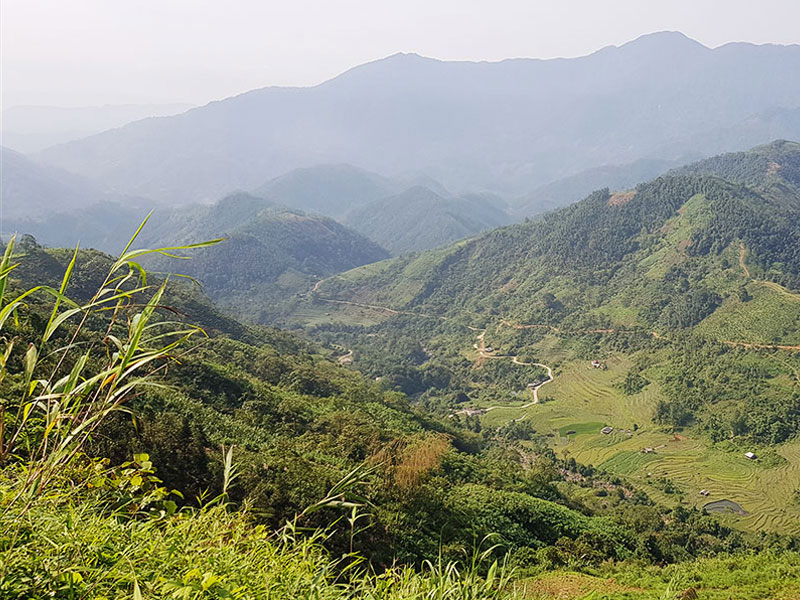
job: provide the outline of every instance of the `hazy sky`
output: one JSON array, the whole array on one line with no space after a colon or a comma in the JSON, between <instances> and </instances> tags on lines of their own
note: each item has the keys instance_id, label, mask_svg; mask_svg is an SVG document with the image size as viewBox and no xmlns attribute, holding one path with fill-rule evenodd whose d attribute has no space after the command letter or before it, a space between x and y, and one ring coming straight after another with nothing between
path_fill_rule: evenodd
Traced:
<instances>
[{"instance_id":1,"label":"hazy sky","mask_svg":"<svg viewBox=\"0 0 800 600\"><path fill-rule=\"evenodd\" d=\"M0 0L2 23L2 99L4 107L22 104L91 105L114 103L187 102L197 104L266 85L309 85L323 81L354 65L401 51L447 59L496 60L508 57L568 57L586 54L606 45L618 45L648 32L677 29L711 47L734 41L800 43L800 0L399 0Z\"/></svg>"}]
</instances>

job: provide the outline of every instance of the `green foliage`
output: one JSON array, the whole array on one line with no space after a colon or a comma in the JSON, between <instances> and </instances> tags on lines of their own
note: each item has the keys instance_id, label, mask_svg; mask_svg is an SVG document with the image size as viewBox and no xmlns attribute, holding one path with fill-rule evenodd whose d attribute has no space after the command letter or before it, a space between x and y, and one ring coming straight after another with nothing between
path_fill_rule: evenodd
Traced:
<instances>
[{"instance_id":1,"label":"green foliage","mask_svg":"<svg viewBox=\"0 0 800 600\"><path fill-rule=\"evenodd\" d=\"M595 547L593 560L603 557L622 558L627 554L626 546L630 544L623 530L615 526L610 520L588 517L552 502L517 492L493 490L485 486L469 484L454 489L448 501L448 507L459 514L461 527L473 531L478 538L497 531L502 540L512 548L524 547L537 548L554 544L561 538L576 539Z\"/></svg>"},{"instance_id":2,"label":"green foliage","mask_svg":"<svg viewBox=\"0 0 800 600\"><path fill-rule=\"evenodd\" d=\"M358 556L332 557L324 548L325 532L304 533L290 526L278 532L254 524L246 511L231 511L220 504L200 509L132 518L126 511L112 510L93 493L77 497L65 492L40 500L23 514L7 506L0 517L0 596L11 600L55 598L69 600L87 597L115 599L132 598L284 599L311 598L342 600L349 598L427 598L489 600L508 598L510 571L478 550L473 559L455 563L433 561L417 571L401 566L379 573L369 570ZM4 478L0 483L1 501L6 499L14 482Z\"/></svg>"},{"instance_id":3,"label":"green foliage","mask_svg":"<svg viewBox=\"0 0 800 600\"><path fill-rule=\"evenodd\" d=\"M627 373L625 378L620 387L626 395L633 395L643 390L649 383L642 375L632 370Z\"/></svg>"},{"instance_id":4,"label":"green foliage","mask_svg":"<svg viewBox=\"0 0 800 600\"><path fill-rule=\"evenodd\" d=\"M800 230L799 145L788 142L779 142L750 151L710 159L640 185L629 193L613 195L601 189L582 201L529 222L492 231L476 239L444 249L388 261L377 268L359 269L323 283L318 290L321 297L372 303L479 327L505 322L526 324L539 328L509 335L502 341L509 351L524 357L544 334L557 334L576 356L591 360L604 351L649 353L660 367L649 376L633 371L618 385L629 396L644 391L647 381L654 380L664 394L654 412L655 423L679 428L697 425L715 441L731 435L766 444L782 443L799 433L797 389L781 377L797 368L770 354L770 348L789 350L800 342L798 319L800 279ZM452 391L493 404L519 390L530 371L515 370L508 362L497 361L472 372L463 352L472 343L443 324L402 314L363 331L329 328L313 332L328 339L331 331L359 349L355 364L369 373L390 378L400 364L405 372L397 388L422 396L425 385L437 388L424 394L429 407L441 406ZM397 347L388 352L380 346L402 329L430 354L423 361ZM434 367L450 375L433 386L421 374Z\"/></svg>"}]
</instances>

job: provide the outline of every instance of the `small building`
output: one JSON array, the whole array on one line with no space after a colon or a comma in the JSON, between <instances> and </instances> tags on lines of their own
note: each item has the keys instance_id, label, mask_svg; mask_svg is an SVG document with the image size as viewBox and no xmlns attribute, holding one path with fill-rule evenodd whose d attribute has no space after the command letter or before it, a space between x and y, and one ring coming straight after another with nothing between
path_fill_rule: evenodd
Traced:
<instances>
[{"instance_id":1,"label":"small building","mask_svg":"<svg viewBox=\"0 0 800 600\"><path fill-rule=\"evenodd\" d=\"M597 360L592 360L591 364L593 368L599 368L601 367L601 363Z\"/></svg>"},{"instance_id":2,"label":"small building","mask_svg":"<svg viewBox=\"0 0 800 600\"><path fill-rule=\"evenodd\" d=\"M706 489L700 490L700 495L703 496L707 497L710 495L710 491Z\"/></svg>"},{"instance_id":3,"label":"small building","mask_svg":"<svg viewBox=\"0 0 800 600\"><path fill-rule=\"evenodd\" d=\"M601 433L605 434L609 434L612 433L614 427L608 426L601 428Z\"/></svg>"},{"instance_id":4,"label":"small building","mask_svg":"<svg viewBox=\"0 0 800 600\"><path fill-rule=\"evenodd\" d=\"M484 409L474 409L468 408L463 411L463 413L467 416L475 416L484 414L487 411Z\"/></svg>"},{"instance_id":5,"label":"small building","mask_svg":"<svg viewBox=\"0 0 800 600\"><path fill-rule=\"evenodd\" d=\"M645 447L642 451L643 453L648 454L655 453L655 449L651 447Z\"/></svg>"},{"instance_id":6,"label":"small building","mask_svg":"<svg viewBox=\"0 0 800 600\"><path fill-rule=\"evenodd\" d=\"M494 351L492 347L486 347L484 352L491 353Z\"/></svg>"},{"instance_id":7,"label":"small building","mask_svg":"<svg viewBox=\"0 0 800 600\"><path fill-rule=\"evenodd\" d=\"M751 452L746 452L745 455L748 459L753 460L755 460L757 457L755 453Z\"/></svg>"}]
</instances>

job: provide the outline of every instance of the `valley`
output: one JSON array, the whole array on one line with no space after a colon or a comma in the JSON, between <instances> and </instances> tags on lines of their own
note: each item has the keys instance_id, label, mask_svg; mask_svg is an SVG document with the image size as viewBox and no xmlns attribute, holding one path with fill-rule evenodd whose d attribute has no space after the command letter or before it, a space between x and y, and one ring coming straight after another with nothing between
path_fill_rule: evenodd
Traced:
<instances>
[{"instance_id":1,"label":"valley","mask_svg":"<svg viewBox=\"0 0 800 600\"><path fill-rule=\"evenodd\" d=\"M520 361L516 355L498 354L495 349L487 350L486 330L480 330L472 355L477 369L488 359L505 359L520 367L538 366L547 370L549 378L532 389L533 401L522 403L518 400L497 404L473 403L468 414L479 414L483 427L496 428L512 422L526 420L549 439L548 444L560 458L598 467L612 475L626 478L663 504L700 508L717 499L731 499L747 510L746 516L730 515L724 518L735 527L756 531L800 533L800 505L795 501L800 487L800 442L787 443L755 461L745 458L746 444L710 446L705 439L692 434L678 435L651 423L657 404L664 396L653 383L631 397L621 392L618 383L633 364L635 357L614 353L603 356L603 369L593 368L590 360L577 358L564 344L564 337L618 334L666 339L656 332L603 330L563 331L548 325L512 324L501 318L495 327L519 330L544 329L548 332L540 341L525 350L558 365L554 369L542 363ZM740 341L717 340L722 343L747 349L787 350L786 375L800 367L800 346L766 345ZM444 318L358 303L359 308L377 312L382 318L397 314L438 319ZM548 402L539 403L539 389L548 383ZM607 425L615 429L611 434L602 434L599 429ZM456 413L467 414L467 408Z\"/></svg>"},{"instance_id":2,"label":"valley","mask_svg":"<svg viewBox=\"0 0 800 600\"><path fill-rule=\"evenodd\" d=\"M688 329L641 319L613 277L597 292L587 291L586 298L607 297L581 315L553 317L542 311L542 322L526 321L513 300L521 283L504 282L499 289L479 280L468 288L480 291L444 306L431 300L448 282L437 273L437 264L452 263L491 240L490 236L410 259L394 259L338 275L316 283L305 306L325 311L325 318L305 325L315 335L327 340L327 330L341 327L356 334L361 330L380 339L398 330L417 332L424 348L434 347L418 368L434 362L463 375L448 385L471 399L465 404L440 406L464 418L480 420L481 428L494 429L525 421L560 459L591 466L630 482L665 505L698 508L727 499L742 506L745 514L721 514L727 524L746 531L799 533L800 447L792 438L773 446L763 435L743 436L725 432L719 416L736 413L737 398L751 397L754 407L763 399L798 396L800 360L800 294L765 276L764 266L752 267L753 253L744 242L733 241L719 252L721 267L702 267L706 283L735 291ZM638 251L641 279L627 279L624 285L640 287L643 282L659 280L680 264L697 260L686 256L686 238L709 222L704 197L688 194L690 200L658 228L666 243L648 243L646 254ZM721 395L716 413L703 418L709 425L677 421L667 416L671 401L694 392L673 382L696 377L681 355L690 356L698 352L708 360L716 354L727 357L713 376ZM547 370L542 382L526 389L525 374L485 370L496 360L525 373ZM547 302L559 306L559 297L571 298L564 283L556 283ZM368 342L356 354L354 365L365 367L364 354L384 352ZM752 370L759 383L733 375L741 369ZM491 297L500 298L491 310L484 308ZM741 160L761 159L761 149ZM785 170L786 181L792 182L795 171ZM391 283L373 289L371 280ZM499 234L513 239L510 229ZM744 455L754 450L756 460ZM612 433L599 431L608 425Z\"/></svg>"},{"instance_id":3,"label":"valley","mask_svg":"<svg viewBox=\"0 0 800 600\"><path fill-rule=\"evenodd\" d=\"M3 65L10 97L39 103L2 108L0 159L0 600L800 600L800 78L797 8L663 6L624 7L616 0L569 6L522 3L372 3L269 6L246 0L233 6L208 1L180 7L104 3L85 10L3 4ZM684 23L704 41L650 28L659 21ZM7 14L27 25L6 32Z\"/></svg>"}]
</instances>

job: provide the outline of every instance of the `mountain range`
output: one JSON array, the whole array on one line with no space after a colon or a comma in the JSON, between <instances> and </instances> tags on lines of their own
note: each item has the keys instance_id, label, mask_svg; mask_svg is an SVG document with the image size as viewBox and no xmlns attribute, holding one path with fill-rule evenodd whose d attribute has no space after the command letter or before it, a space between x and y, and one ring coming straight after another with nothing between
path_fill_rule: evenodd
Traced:
<instances>
[{"instance_id":1,"label":"mountain range","mask_svg":"<svg viewBox=\"0 0 800 600\"><path fill-rule=\"evenodd\" d=\"M733 43L712 50L676 32L648 35L619 47L609 47L582 58L545 60L512 59L494 63L447 62L404 53L357 67L327 82L308 88L263 88L172 116L148 119L73 142L52 147L37 155L43 162L95 179L110 190L171 203L212 201L235 189L251 189L294 168L346 163L389 176L420 174L432 177L454 192L488 190L515 196L589 168L634 162L641 159L678 160L742 147L742 140L755 144L779 137L798 137L800 47Z\"/></svg>"},{"instance_id":2,"label":"mountain range","mask_svg":"<svg viewBox=\"0 0 800 600\"><path fill-rule=\"evenodd\" d=\"M36 152L59 143L64 143L125 125L132 122L151 117L173 115L192 108L189 104L130 104L118 105L71 107L32 105L13 106L3 109L0 128L3 144L23 153Z\"/></svg>"},{"instance_id":3,"label":"mountain range","mask_svg":"<svg viewBox=\"0 0 800 600\"><path fill-rule=\"evenodd\" d=\"M428 249L454 241L511 221L504 200L487 193L453 196L436 181L425 178L405 178L391 179L348 165L320 165L293 171L264 183L252 192L253 197L266 198L269 202L315 215L334 218L394 253ZM127 236L154 206L151 201L104 192L91 181L55 168L44 166L12 150L3 148L2 155L4 165L3 196L5 211L2 233L7 236L14 232L31 233L42 243L54 247L71 245L76 240L87 246L117 254L124 245ZM183 209L160 205L152 224L165 219L175 224L174 210L179 215L187 214Z\"/></svg>"}]
</instances>

